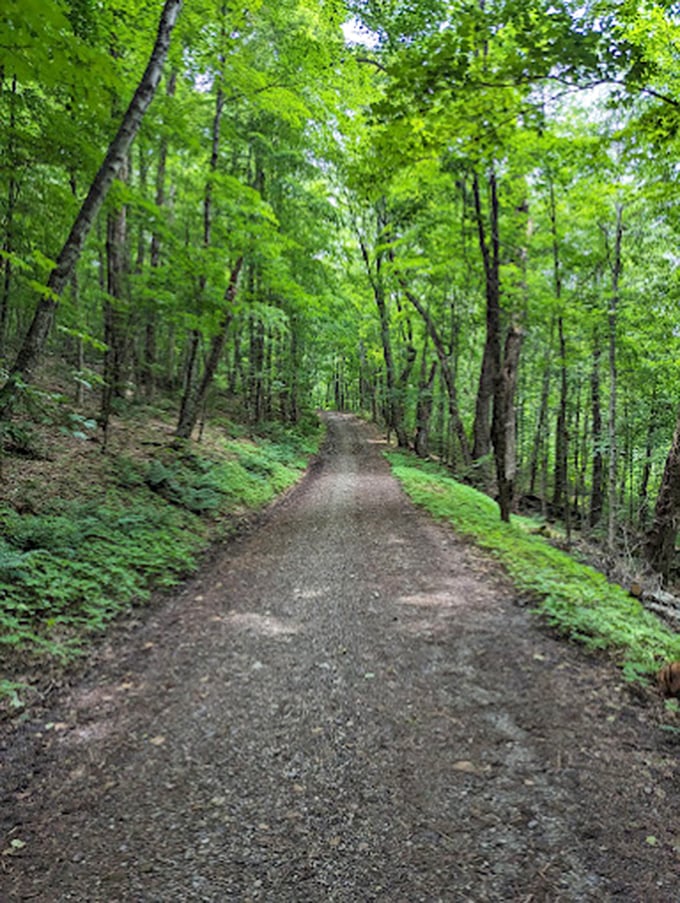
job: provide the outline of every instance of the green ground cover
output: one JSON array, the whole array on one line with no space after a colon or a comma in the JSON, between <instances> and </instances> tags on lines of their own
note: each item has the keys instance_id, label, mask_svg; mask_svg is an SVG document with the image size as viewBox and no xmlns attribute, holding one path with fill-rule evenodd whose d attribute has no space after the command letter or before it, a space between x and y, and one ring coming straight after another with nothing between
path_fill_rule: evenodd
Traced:
<instances>
[{"instance_id":1,"label":"green ground cover","mask_svg":"<svg viewBox=\"0 0 680 903\"><path fill-rule=\"evenodd\" d=\"M20 513L8 504L0 505L0 651L68 660L86 648L88 636L99 633L120 613L148 601L154 590L171 587L195 571L207 547L231 533L242 517L261 508L298 480L320 441L317 427L305 433L272 426L266 436L212 439L205 445L167 445L148 459L134 455L111 457L104 483L97 481L66 498L46 494L37 511ZM0 678L0 696L17 694L16 682Z\"/></svg>"},{"instance_id":2,"label":"green ground cover","mask_svg":"<svg viewBox=\"0 0 680 903\"><path fill-rule=\"evenodd\" d=\"M604 575L551 545L545 538L534 533L537 522L526 518L513 517L508 525L500 521L496 503L487 496L453 479L443 467L430 462L423 462L411 455L389 452L387 456L394 473L414 501L439 519L449 522L458 533L471 539L501 562L518 591L529 594L535 601L535 610L563 634L591 649L607 650L617 656L627 680L646 681L667 661L680 658L680 635L673 633L624 589L609 582Z\"/></svg>"}]
</instances>

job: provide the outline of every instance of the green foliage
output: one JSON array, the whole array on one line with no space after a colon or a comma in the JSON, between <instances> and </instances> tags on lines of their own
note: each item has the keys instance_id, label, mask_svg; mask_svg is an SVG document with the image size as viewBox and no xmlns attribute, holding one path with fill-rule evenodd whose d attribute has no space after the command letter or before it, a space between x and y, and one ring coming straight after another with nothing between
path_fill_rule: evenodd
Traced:
<instances>
[{"instance_id":1,"label":"green foliage","mask_svg":"<svg viewBox=\"0 0 680 903\"><path fill-rule=\"evenodd\" d=\"M548 544L543 537L528 532L530 522L522 518L513 518L510 524L501 523L495 502L481 493L452 479L445 469L435 464L421 462L405 454L389 453L388 457L395 473L413 500L494 555L503 565L518 589L531 595L537 601L537 609L554 628L591 649L614 651L628 680L639 681L654 674L663 662L680 658L680 636L671 632L622 588L608 582L602 574Z\"/></svg>"},{"instance_id":2,"label":"green foliage","mask_svg":"<svg viewBox=\"0 0 680 903\"><path fill-rule=\"evenodd\" d=\"M120 612L148 600L154 589L171 587L196 568L201 553L213 538L230 529L230 516L261 507L298 479L314 443L311 437L281 432L281 441L239 439L227 440L208 457L188 453L183 449L169 450L146 467L125 457L118 460L114 468L115 483L98 506L81 500L60 500L41 513L23 515L10 508L0 509L0 637L0 645L66 658L79 652L84 634L103 630ZM11 696L16 688L0 692Z\"/></svg>"}]
</instances>

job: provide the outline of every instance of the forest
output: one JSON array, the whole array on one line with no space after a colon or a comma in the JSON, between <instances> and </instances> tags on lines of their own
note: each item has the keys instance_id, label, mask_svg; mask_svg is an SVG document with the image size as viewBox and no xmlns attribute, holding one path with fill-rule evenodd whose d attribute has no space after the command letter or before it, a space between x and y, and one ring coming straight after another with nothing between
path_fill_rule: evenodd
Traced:
<instances>
[{"instance_id":1,"label":"forest","mask_svg":"<svg viewBox=\"0 0 680 903\"><path fill-rule=\"evenodd\" d=\"M30 455L33 423L99 440L104 451L119 418L136 406L162 406L178 441L191 441L209 416L225 411L242 423L297 423L317 407L357 412L381 422L399 447L440 459L461 480L495 497L503 521L515 510L536 512L642 563L666 582L677 575L680 504L680 302L677 184L680 114L680 22L675 6L656 2L543 0L327 0L237 4L214 0L110 0L4 0L0 34L0 422L4 456Z\"/></svg>"}]
</instances>

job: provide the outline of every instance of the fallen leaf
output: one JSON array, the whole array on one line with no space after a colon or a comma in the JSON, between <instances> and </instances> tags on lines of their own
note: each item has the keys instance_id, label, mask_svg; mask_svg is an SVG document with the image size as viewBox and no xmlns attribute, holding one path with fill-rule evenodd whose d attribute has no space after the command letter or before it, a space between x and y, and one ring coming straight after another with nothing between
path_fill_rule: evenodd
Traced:
<instances>
[{"instance_id":1,"label":"fallen leaf","mask_svg":"<svg viewBox=\"0 0 680 903\"><path fill-rule=\"evenodd\" d=\"M658 841L656 837L652 835L648 835L645 839L645 841L648 845L652 846L656 846Z\"/></svg>"},{"instance_id":2,"label":"fallen leaf","mask_svg":"<svg viewBox=\"0 0 680 903\"><path fill-rule=\"evenodd\" d=\"M148 741L155 746L159 746L163 745L166 741L165 737L161 735L158 735L152 738Z\"/></svg>"},{"instance_id":3,"label":"fallen leaf","mask_svg":"<svg viewBox=\"0 0 680 903\"><path fill-rule=\"evenodd\" d=\"M19 852L26 847L26 843L18 838L15 838L10 841L9 847L3 850L3 855L14 855Z\"/></svg>"}]
</instances>

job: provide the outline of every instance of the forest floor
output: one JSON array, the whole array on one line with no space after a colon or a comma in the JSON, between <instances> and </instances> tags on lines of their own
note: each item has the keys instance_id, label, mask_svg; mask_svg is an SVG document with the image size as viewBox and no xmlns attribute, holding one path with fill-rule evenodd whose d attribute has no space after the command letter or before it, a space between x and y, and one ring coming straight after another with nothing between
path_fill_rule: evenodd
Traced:
<instances>
[{"instance_id":1,"label":"forest floor","mask_svg":"<svg viewBox=\"0 0 680 903\"><path fill-rule=\"evenodd\" d=\"M328 442L304 481L272 508L261 528L225 546L200 574L131 631L121 632L96 654L89 671L19 726L5 725L0 740L0 825L4 835L0 867L0 899L35 901L155 901L349 901L631 901L669 903L678 899L680 864L680 785L677 738L660 730L654 702L629 690L614 666L554 637L522 606L496 564L413 507L390 474L377 433L351 416L327 415Z\"/></svg>"}]
</instances>

